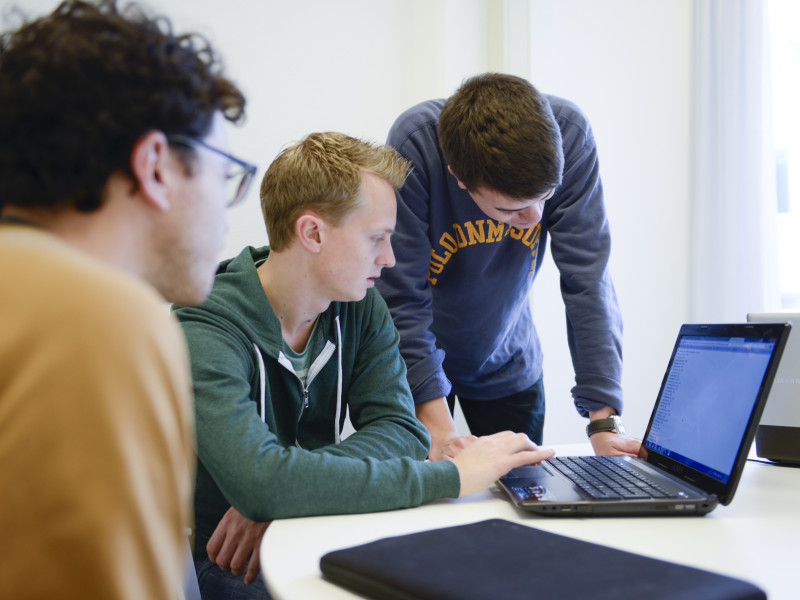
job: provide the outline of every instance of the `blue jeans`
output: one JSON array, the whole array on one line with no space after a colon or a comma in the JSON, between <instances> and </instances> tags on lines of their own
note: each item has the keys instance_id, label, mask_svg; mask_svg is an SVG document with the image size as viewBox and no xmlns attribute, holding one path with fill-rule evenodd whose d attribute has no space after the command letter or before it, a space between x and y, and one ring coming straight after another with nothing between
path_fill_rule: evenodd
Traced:
<instances>
[{"instance_id":1,"label":"blue jeans","mask_svg":"<svg viewBox=\"0 0 800 600\"><path fill-rule=\"evenodd\" d=\"M238 576L223 570L209 559L194 559L202 600L273 600L267 591L263 580L260 575L256 581L249 585L245 584L243 575Z\"/></svg>"},{"instance_id":2,"label":"blue jeans","mask_svg":"<svg viewBox=\"0 0 800 600\"><path fill-rule=\"evenodd\" d=\"M458 400L471 433L477 436L488 435L506 430L526 433L535 444L542 444L545 404L543 380L541 376L534 385L524 391L501 398L489 400L474 400L458 396ZM447 399L451 414L454 410L456 394L451 394Z\"/></svg>"}]
</instances>

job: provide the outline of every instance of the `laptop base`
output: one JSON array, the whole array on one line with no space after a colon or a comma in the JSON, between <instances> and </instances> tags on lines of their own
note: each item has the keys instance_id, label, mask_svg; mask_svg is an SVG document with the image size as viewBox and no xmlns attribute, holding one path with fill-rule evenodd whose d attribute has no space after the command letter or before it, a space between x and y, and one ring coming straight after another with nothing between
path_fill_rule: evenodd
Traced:
<instances>
[{"instance_id":1,"label":"laptop base","mask_svg":"<svg viewBox=\"0 0 800 600\"><path fill-rule=\"evenodd\" d=\"M497 481L499 486L519 509L544 516L555 517L680 516L702 516L713 510L719 503L717 498L704 493L699 489L692 491L684 485L684 491L676 490L665 479L662 483L669 492L668 497L656 499L647 497L640 501L630 499L610 498L603 500L592 498L574 482L567 479L552 464L555 458L535 466L525 466L514 469ZM614 457L610 459L638 465L639 460L626 457ZM598 460L599 457L567 457L567 460ZM648 476L658 478L658 472Z\"/></svg>"},{"instance_id":2,"label":"laptop base","mask_svg":"<svg viewBox=\"0 0 800 600\"><path fill-rule=\"evenodd\" d=\"M718 502L686 503L672 503L660 505L643 504L638 508L634 502L629 502L622 506L610 504L606 506L594 502L586 505L575 503L561 506L556 504L537 506L529 504L515 504L518 508L526 512L549 517L630 517L634 516L651 517L665 517L674 516L679 517L696 516L701 517L709 513L717 506Z\"/></svg>"}]
</instances>

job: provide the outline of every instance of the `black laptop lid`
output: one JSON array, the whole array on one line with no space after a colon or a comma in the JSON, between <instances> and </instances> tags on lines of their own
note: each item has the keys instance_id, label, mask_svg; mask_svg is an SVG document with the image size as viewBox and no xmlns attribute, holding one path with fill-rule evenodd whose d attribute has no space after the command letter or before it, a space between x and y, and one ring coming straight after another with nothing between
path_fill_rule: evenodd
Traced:
<instances>
[{"instance_id":1,"label":"black laptop lid","mask_svg":"<svg viewBox=\"0 0 800 600\"><path fill-rule=\"evenodd\" d=\"M791 326L784 324L716 324L712 325L682 325L642 445L642 454L647 460L718 497L724 505L732 499L782 353Z\"/></svg>"}]
</instances>

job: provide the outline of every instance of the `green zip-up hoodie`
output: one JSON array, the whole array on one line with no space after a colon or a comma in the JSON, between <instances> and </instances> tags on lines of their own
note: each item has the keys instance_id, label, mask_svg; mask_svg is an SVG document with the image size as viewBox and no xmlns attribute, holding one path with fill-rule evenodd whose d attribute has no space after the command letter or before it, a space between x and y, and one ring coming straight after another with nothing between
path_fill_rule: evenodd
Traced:
<instances>
[{"instance_id":1,"label":"green zip-up hoodie","mask_svg":"<svg viewBox=\"0 0 800 600\"><path fill-rule=\"evenodd\" d=\"M459 496L460 481L456 467L451 461L425 462L430 442L424 426L416 419L403 361L398 350L399 337L382 297L372 288L361 302L333 303L320 315L309 345L313 355L306 390L285 356L281 328L261 285L255 266L268 256L269 248L245 248L237 258L221 263L210 297L199 307L176 307L175 311L188 339L195 393L198 465L195 499L196 534L195 557L206 556L205 545L230 505L247 517L257 521L313 515L380 511L414 506L438 498ZM347 408L355 433L337 443Z\"/></svg>"}]
</instances>

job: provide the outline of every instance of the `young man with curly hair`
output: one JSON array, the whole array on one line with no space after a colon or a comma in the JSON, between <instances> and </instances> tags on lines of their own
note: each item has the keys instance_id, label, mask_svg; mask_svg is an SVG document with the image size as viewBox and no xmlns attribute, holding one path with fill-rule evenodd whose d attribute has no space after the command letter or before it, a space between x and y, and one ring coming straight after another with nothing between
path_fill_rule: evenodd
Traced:
<instances>
[{"instance_id":1,"label":"young man with curly hair","mask_svg":"<svg viewBox=\"0 0 800 600\"><path fill-rule=\"evenodd\" d=\"M226 207L240 198L256 169L229 155L224 122L240 120L244 107L243 94L222 74L216 54L200 36L174 34L167 18L152 18L136 7L118 8L113 0L96 3L67 0L52 12L0 37L0 373L0 485L3 507L0 526L7 551L0 565L0 598L174 599L182 584L187 527L192 524L191 500L194 470L191 386L185 341L164 301L195 304L209 294L226 228Z\"/></svg>"}]
</instances>

